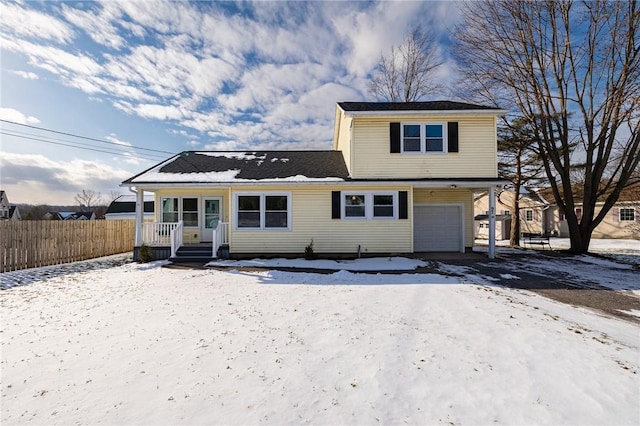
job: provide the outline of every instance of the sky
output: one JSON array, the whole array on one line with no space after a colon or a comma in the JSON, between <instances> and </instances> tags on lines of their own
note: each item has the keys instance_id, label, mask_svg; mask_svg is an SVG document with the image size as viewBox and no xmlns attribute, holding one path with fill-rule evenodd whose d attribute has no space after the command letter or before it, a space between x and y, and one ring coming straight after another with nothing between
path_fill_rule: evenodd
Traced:
<instances>
[{"instance_id":1,"label":"sky","mask_svg":"<svg viewBox=\"0 0 640 426\"><path fill-rule=\"evenodd\" d=\"M104 196L128 192L118 183L184 150L331 149L335 103L343 101L376 101L367 92L367 84L382 53L401 42L408 31L418 25L437 34L439 53L444 63L437 76L445 87L451 87L457 70L449 51L453 27L460 21L459 3L418 1L268 2L189 2L151 1L60 2L0 1L0 141L0 189L5 190L11 203L48 204L75 204L74 196L85 188L99 192ZM444 92L426 100L453 98Z\"/></svg>"}]
</instances>

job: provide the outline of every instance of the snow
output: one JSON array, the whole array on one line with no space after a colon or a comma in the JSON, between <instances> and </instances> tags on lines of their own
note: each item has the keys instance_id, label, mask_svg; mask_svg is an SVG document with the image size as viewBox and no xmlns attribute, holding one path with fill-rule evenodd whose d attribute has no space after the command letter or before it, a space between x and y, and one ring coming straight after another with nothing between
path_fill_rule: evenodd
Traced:
<instances>
[{"instance_id":1,"label":"snow","mask_svg":"<svg viewBox=\"0 0 640 426\"><path fill-rule=\"evenodd\" d=\"M492 286L463 267L448 267L466 275L455 277L436 274L369 274L340 271L330 274L236 270L229 271L161 268L162 262L147 264L123 263L116 257L96 268L90 261L58 273L54 267L30 280L28 271L0 275L4 282L22 275L24 284L0 292L1 313L2 424L343 424L640 424L640 335L638 325L545 299L527 291ZM394 259L388 263L400 265L403 261Z\"/></svg>"},{"instance_id":2,"label":"snow","mask_svg":"<svg viewBox=\"0 0 640 426\"><path fill-rule=\"evenodd\" d=\"M132 182L181 182L185 183L200 182L227 182L236 181L236 176L240 173L240 169L236 169L216 172L214 171L209 172L187 173L178 173L160 172L161 167L157 167L132 180Z\"/></svg>"},{"instance_id":3,"label":"snow","mask_svg":"<svg viewBox=\"0 0 640 426\"><path fill-rule=\"evenodd\" d=\"M337 260L319 259L315 260L295 259L263 259L241 260L221 260L209 262L208 266L236 267L271 268L295 268L329 270L368 271L410 271L427 265L425 261L417 259L411 259L400 257L390 257L388 258L364 258L352 260Z\"/></svg>"}]
</instances>

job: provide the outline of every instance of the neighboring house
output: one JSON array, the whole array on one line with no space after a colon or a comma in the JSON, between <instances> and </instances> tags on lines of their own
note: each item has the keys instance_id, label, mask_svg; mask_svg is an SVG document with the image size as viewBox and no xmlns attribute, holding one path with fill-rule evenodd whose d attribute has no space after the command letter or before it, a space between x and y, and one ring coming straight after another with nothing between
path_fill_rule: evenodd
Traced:
<instances>
[{"instance_id":1,"label":"neighboring house","mask_svg":"<svg viewBox=\"0 0 640 426\"><path fill-rule=\"evenodd\" d=\"M135 219L136 203L136 195L122 195L111 202L106 211L105 216L105 220L121 220L128 219L130 220ZM152 194L144 195L144 221L153 221L155 217L154 210L154 197Z\"/></svg>"},{"instance_id":2,"label":"neighboring house","mask_svg":"<svg viewBox=\"0 0 640 426\"><path fill-rule=\"evenodd\" d=\"M153 246L158 258L176 254L178 247L189 242L212 243L212 254L220 244L233 257L256 255L301 255L312 240L315 253L357 255L426 252L464 252L472 247L474 239L473 193L484 190L492 192L509 182L497 177L496 119L507 111L489 107L449 101L407 103L379 103L345 102L336 104L332 151L183 152L121 183L137 192L138 205L142 204L144 191L152 193L157 206L154 223L143 223L142 211L136 211L136 235L134 258L142 244ZM494 241L490 241L489 256L495 250Z\"/></svg>"},{"instance_id":3,"label":"neighboring house","mask_svg":"<svg viewBox=\"0 0 640 426\"><path fill-rule=\"evenodd\" d=\"M623 189L617 201L613 207L606 215L602 222L593 230L592 238L632 239L640 239L640 182L636 182ZM540 195L546 199L550 206L545 217L545 229L553 235L564 237L570 237L564 213L556 204L550 187L540 191ZM582 213L582 207L581 203L582 197L577 186L575 193L576 203L575 212L580 219ZM596 216L602 208L603 202L596 202Z\"/></svg>"},{"instance_id":4,"label":"neighboring house","mask_svg":"<svg viewBox=\"0 0 640 426\"><path fill-rule=\"evenodd\" d=\"M537 191L527 188L522 188L519 199L520 215L520 233L545 233L544 218L549 205L546 200L539 195ZM497 191L496 210L497 217L496 239L510 239L510 229L502 231L507 223L511 226L511 207L513 206L514 196L513 191L505 190ZM476 195L474 206L476 226L476 238L487 238L489 199L488 193L486 191Z\"/></svg>"},{"instance_id":5,"label":"neighboring house","mask_svg":"<svg viewBox=\"0 0 640 426\"><path fill-rule=\"evenodd\" d=\"M10 204L8 198L7 194L4 190L0 190L0 220L22 220L19 210L17 206Z\"/></svg>"},{"instance_id":6,"label":"neighboring house","mask_svg":"<svg viewBox=\"0 0 640 426\"><path fill-rule=\"evenodd\" d=\"M61 220L65 221L70 220L95 220L96 217L94 212L57 212L47 212L43 217L44 220Z\"/></svg>"}]
</instances>

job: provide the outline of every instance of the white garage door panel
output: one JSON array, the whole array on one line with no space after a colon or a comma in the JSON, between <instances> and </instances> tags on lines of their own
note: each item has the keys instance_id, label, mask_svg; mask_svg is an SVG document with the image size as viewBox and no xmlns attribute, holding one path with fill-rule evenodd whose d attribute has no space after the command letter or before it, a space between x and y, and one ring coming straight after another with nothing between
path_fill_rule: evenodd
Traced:
<instances>
[{"instance_id":1,"label":"white garage door panel","mask_svg":"<svg viewBox=\"0 0 640 426\"><path fill-rule=\"evenodd\" d=\"M452 205L448 206L414 206L414 251L418 252L429 251L437 251L456 252L462 250L462 221L461 206Z\"/></svg>"}]
</instances>

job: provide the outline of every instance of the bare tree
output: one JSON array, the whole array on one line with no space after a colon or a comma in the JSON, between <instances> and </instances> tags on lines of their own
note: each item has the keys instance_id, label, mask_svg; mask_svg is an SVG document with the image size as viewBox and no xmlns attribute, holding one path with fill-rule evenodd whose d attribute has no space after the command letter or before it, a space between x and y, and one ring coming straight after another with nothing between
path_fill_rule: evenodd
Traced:
<instances>
[{"instance_id":1,"label":"bare tree","mask_svg":"<svg viewBox=\"0 0 640 426\"><path fill-rule=\"evenodd\" d=\"M511 183L514 195L510 209L512 214L511 219L510 246L518 246L520 241L520 196L521 188L527 184L538 183L544 171L540 157L535 147L537 147L531 126L524 118L519 117L498 127L498 165L499 175L503 178L508 179Z\"/></svg>"},{"instance_id":2,"label":"bare tree","mask_svg":"<svg viewBox=\"0 0 640 426\"><path fill-rule=\"evenodd\" d=\"M100 193L93 190L87 190L83 189L81 193L76 194L75 199L79 206L84 210L91 211L93 207L99 206L104 204Z\"/></svg>"},{"instance_id":3,"label":"bare tree","mask_svg":"<svg viewBox=\"0 0 640 426\"><path fill-rule=\"evenodd\" d=\"M509 105L531 123L537 145L555 201L565 213L570 235L572 252L587 252L594 228L604 219L640 161L640 46L637 41L639 37L640 15L637 2L584 1L557 0L540 2L512 1L487 1L467 3L463 12L464 23L457 32L459 38L457 49L464 79L475 95ZM582 195L582 219L576 213L576 191ZM596 214L596 202L603 202L603 208ZM576 178L577 162L584 166ZM573 142L579 145L575 151L569 149Z\"/></svg>"},{"instance_id":4,"label":"bare tree","mask_svg":"<svg viewBox=\"0 0 640 426\"><path fill-rule=\"evenodd\" d=\"M376 98L391 102L415 102L441 89L435 80L435 73L438 67L443 63L439 58L437 44L431 34L422 32L420 28L414 28L398 46L392 46L390 53L386 56L382 54L376 71L368 86L369 93Z\"/></svg>"}]
</instances>

